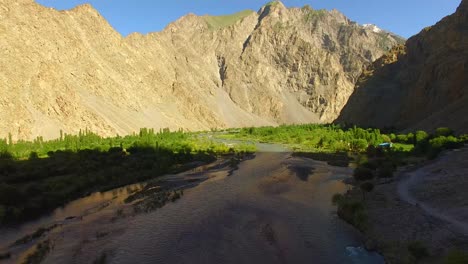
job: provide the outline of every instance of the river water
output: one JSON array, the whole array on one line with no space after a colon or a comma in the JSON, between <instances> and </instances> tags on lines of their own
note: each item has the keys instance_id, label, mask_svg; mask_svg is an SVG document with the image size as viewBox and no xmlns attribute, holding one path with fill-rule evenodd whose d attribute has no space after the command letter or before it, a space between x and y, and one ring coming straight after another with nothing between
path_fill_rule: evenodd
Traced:
<instances>
[{"instance_id":1,"label":"river water","mask_svg":"<svg viewBox=\"0 0 468 264\"><path fill-rule=\"evenodd\" d=\"M90 263L98 257L105 255L107 263L309 263L384 263L383 259L377 254L361 250L362 238L354 229L339 219L336 214L336 208L330 203L333 194L345 192L348 187L341 181L350 175L350 169L332 167L323 162L294 157L280 146L262 144L255 158L242 162L237 170L230 176L225 173L219 173L193 188L186 190L182 198L150 213L137 215L112 222L107 221L106 217L97 215L85 221L78 221L56 233L55 247L46 259L44 263ZM119 192L114 191L110 200L110 195L100 194L109 201L117 201L107 211L117 210L122 196L128 195L123 192L119 199ZM106 236L91 239L97 230L106 230ZM86 197L68 205L80 208L80 201L85 202ZM60 220L67 214L60 214ZM43 219L41 224L47 221Z\"/></svg>"}]
</instances>

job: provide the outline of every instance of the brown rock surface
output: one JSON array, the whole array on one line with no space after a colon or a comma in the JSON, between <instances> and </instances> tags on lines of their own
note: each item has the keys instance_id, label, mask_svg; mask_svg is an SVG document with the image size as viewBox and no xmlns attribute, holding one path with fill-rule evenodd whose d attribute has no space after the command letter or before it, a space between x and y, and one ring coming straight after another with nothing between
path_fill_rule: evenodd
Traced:
<instances>
[{"instance_id":1,"label":"brown rock surface","mask_svg":"<svg viewBox=\"0 0 468 264\"><path fill-rule=\"evenodd\" d=\"M377 32L352 22L337 11L314 10L309 7L287 9L279 2L273 2L265 6L258 12L248 11L220 17L188 15L171 24L161 32L143 35L135 33L125 38L115 31L100 14L89 5L83 5L67 11L59 11L41 6L32 0L0 0L0 112L0 138L12 133L14 139L30 139L40 135L49 138L58 137L60 129L70 134L86 128L106 136L131 133L142 127L200 130L218 127L235 127L307 122L329 122L335 119L351 93L363 66L373 61L402 40L387 32Z\"/></svg>"},{"instance_id":2,"label":"brown rock surface","mask_svg":"<svg viewBox=\"0 0 468 264\"><path fill-rule=\"evenodd\" d=\"M443 126L448 126L460 132L468 132L468 0L463 0L455 13L445 18L435 25L424 29L417 35L409 39L405 46L396 47L383 57L377 61L362 74L351 97L337 121L341 123L352 123L363 126L387 127L392 126L402 129L406 128L417 129L431 129Z\"/></svg>"}]
</instances>

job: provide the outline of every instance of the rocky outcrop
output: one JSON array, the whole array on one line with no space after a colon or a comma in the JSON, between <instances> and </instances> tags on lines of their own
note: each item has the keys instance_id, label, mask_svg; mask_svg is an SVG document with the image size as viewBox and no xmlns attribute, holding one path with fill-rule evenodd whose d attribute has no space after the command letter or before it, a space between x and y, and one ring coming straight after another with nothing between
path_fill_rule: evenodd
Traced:
<instances>
[{"instance_id":1,"label":"rocky outcrop","mask_svg":"<svg viewBox=\"0 0 468 264\"><path fill-rule=\"evenodd\" d=\"M404 46L395 47L388 53L374 63L363 72L349 101L337 121L341 123L351 123L363 126L386 127L395 127L401 129L432 129L443 126L448 126L460 132L468 132L468 57L468 0L463 0L455 13L445 18L435 25L424 29L417 35L409 39Z\"/></svg>"},{"instance_id":2,"label":"rocky outcrop","mask_svg":"<svg viewBox=\"0 0 468 264\"><path fill-rule=\"evenodd\" d=\"M395 35L356 24L337 11L314 10L309 7L287 9L281 2L271 2L257 12L249 11L221 17L188 15L174 22L161 32L142 35L137 33L124 37L115 31L100 14L89 5L83 5L67 11L59 11L41 6L32 0L2 0L0 4L0 111L0 138L12 133L14 139L30 139L40 135L49 138L57 137L60 130L72 134L86 128L105 136L130 133L142 127L200 130L214 128L267 125L309 122L329 122L335 119L346 102L363 67L379 57L401 40Z\"/></svg>"}]
</instances>

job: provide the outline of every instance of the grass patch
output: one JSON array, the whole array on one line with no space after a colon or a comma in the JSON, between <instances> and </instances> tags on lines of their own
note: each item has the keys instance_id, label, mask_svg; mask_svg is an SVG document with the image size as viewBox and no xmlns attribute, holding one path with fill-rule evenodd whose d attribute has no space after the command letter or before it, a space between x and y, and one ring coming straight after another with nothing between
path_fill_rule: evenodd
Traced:
<instances>
[{"instance_id":1,"label":"grass patch","mask_svg":"<svg viewBox=\"0 0 468 264\"><path fill-rule=\"evenodd\" d=\"M255 12L251 10L245 10L231 15L219 16L205 16L203 17L208 26L210 30L216 30L222 28L228 27L235 24L237 22Z\"/></svg>"}]
</instances>

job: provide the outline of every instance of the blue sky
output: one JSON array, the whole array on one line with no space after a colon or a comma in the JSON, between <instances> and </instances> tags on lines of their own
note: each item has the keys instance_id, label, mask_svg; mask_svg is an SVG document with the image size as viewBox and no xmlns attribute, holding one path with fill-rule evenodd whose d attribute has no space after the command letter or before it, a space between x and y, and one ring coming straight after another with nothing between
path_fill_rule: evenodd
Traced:
<instances>
[{"instance_id":1,"label":"blue sky","mask_svg":"<svg viewBox=\"0 0 468 264\"><path fill-rule=\"evenodd\" d=\"M161 30L169 23L188 13L194 13L200 15L208 14L215 15L229 14L246 9L252 9L256 11L269 0L132 0L35 0L39 3L59 9L68 9L83 3L91 3L110 23L113 27L123 35L127 35L132 32L146 33ZM284 4L289 7L301 7L307 4L316 9L337 9L343 13L349 18L361 24L366 23L371 23L405 37L409 37L417 33L423 28L434 24L442 18L454 12L462 0L330 0L283 0Z\"/></svg>"}]
</instances>

